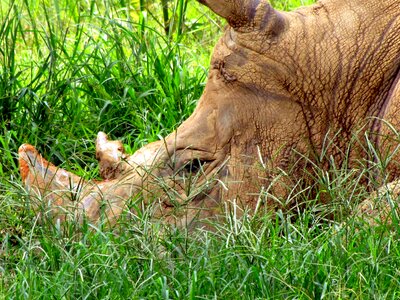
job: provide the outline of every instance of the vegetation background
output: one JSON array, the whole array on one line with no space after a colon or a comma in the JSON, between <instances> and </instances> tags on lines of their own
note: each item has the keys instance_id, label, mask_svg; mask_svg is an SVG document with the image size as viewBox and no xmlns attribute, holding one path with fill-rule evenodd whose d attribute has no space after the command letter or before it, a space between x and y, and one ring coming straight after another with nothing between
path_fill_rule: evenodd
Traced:
<instances>
[{"instance_id":1,"label":"vegetation background","mask_svg":"<svg viewBox=\"0 0 400 300\"><path fill-rule=\"evenodd\" d=\"M353 217L340 224L325 220L323 208L316 205L299 214L276 212L275 216L233 218L228 212L226 224L218 224L214 233L201 230L189 234L183 230L165 229L144 214L136 220L120 225L123 230L111 232L85 224L81 227L70 223L63 233L57 224L40 223L29 209L29 200L21 184L17 162L18 145L28 142L36 146L45 157L56 164L87 178L98 177L97 161L94 156L94 139L99 130L123 141L130 152L169 133L190 115L203 90L212 48L225 25L224 21L193 0L76 0L1 0L0 8L0 298L53 299L137 299L218 299L294 298L301 299L343 298L367 299L400 298L400 266L399 228L395 221L390 232L385 225L372 228L360 225ZM349 206L357 185L347 173L339 172L333 178L323 178L327 191L339 202ZM314 1L288 0L271 1L276 8L290 10ZM339 221L345 206L337 206L334 211Z\"/></svg>"}]
</instances>

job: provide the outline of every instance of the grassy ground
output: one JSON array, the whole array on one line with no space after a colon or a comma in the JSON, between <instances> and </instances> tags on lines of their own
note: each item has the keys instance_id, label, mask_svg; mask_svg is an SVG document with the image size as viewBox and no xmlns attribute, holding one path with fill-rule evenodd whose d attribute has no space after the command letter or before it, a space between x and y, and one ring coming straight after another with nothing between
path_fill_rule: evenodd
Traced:
<instances>
[{"instance_id":1,"label":"grassy ground","mask_svg":"<svg viewBox=\"0 0 400 300\"><path fill-rule=\"evenodd\" d=\"M28 208L28 202L18 174L16 154L19 145L25 142L33 143L51 161L88 178L98 176L97 163L94 157L94 139L97 132L103 130L124 141L130 152L145 144L169 133L190 114L202 92L206 79L210 53L224 23L194 1L168 1L168 10L162 10L162 1L50 1L9 0L0 2L0 282L0 298L55 299L95 298L192 299L228 299L287 298L305 299L334 298L377 299L388 298L397 299L400 295L400 252L398 223L394 223L390 232L384 225L372 228L359 224L355 218L342 217L359 199L354 198L357 182L349 173L340 171L319 175L325 187L322 191L338 201L333 212L336 222L326 220L324 216L333 211L324 206L310 204L306 211L266 214L253 218L236 219L227 212L226 222L218 225L215 232L199 231L189 233L164 227L156 222L149 222L147 213L129 221L121 221L121 229L111 232L85 224L77 229L77 224L68 224L63 234L57 224L39 222ZM274 0L273 4L278 8L291 9L306 2Z\"/></svg>"}]
</instances>

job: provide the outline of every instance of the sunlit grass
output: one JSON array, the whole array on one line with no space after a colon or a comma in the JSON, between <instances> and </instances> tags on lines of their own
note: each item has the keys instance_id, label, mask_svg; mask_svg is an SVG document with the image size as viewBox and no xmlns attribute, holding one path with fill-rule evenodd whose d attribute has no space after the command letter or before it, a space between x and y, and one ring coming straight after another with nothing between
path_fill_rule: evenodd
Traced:
<instances>
[{"instance_id":1,"label":"sunlit grass","mask_svg":"<svg viewBox=\"0 0 400 300\"><path fill-rule=\"evenodd\" d=\"M256 218L245 212L240 219L233 213L240 208L227 207L225 221L214 225L215 231L198 230L191 232L171 228L150 219L151 211L145 210L136 215L123 218L119 228L110 232L86 223L68 222L62 230L50 221L40 221L30 209L27 194L21 185L16 158L17 146L26 142L34 144L51 161L88 178L98 177L97 162L94 156L94 140L98 131L104 131L123 140L129 152L172 131L190 114L202 92L207 73L210 53L224 25L222 21L194 1L168 1L168 10L162 8L167 1L148 2L142 1L0 1L0 298L57 299L92 298L107 299L270 299L349 299L399 298L400 263L398 222L389 231L383 226L373 227L365 226L349 214L356 202L368 193L358 185L359 178L350 170L334 169L327 173L316 169L312 175L321 187L321 194L328 194L334 205L319 205L317 199L309 199L303 211L294 210L273 212L259 211ZM291 9L313 1L276 1L270 1L278 8Z\"/></svg>"}]
</instances>

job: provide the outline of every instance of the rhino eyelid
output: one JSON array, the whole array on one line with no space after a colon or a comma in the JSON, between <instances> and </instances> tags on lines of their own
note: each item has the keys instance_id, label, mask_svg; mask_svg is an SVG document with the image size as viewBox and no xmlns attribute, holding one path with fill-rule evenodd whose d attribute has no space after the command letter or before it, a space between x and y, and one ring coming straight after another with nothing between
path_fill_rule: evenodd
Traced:
<instances>
[{"instance_id":1,"label":"rhino eyelid","mask_svg":"<svg viewBox=\"0 0 400 300\"><path fill-rule=\"evenodd\" d=\"M178 148L175 150L176 152L187 151L195 152L204 153L211 153L211 152L201 148L197 148L187 147L185 148Z\"/></svg>"}]
</instances>

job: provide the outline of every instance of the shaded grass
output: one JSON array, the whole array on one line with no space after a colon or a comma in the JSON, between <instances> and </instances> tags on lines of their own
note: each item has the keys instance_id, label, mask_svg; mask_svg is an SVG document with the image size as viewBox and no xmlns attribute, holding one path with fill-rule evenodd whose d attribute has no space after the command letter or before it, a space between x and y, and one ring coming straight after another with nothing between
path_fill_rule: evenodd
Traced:
<instances>
[{"instance_id":1,"label":"shaded grass","mask_svg":"<svg viewBox=\"0 0 400 300\"><path fill-rule=\"evenodd\" d=\"M149 222L146 218L123 224L123 230L116 232L105 232L83 224L79 235L75 229L61 235L57 228L48 224L39 226L33 222L34 226L14 243L8 236L2 242L1 282L5 297L28 298L46 297L66 298L143 298L150 299L179 298L239 298L243 299L272 298L284 299L289 298L309 299L332 298L397 298L399 291L399 273L398 228L389 233L381 227L372 228L359 225L355 219L349 219L343 227L317 221L319 215L310 208L292 221L291 215L277 213L274 219L267 215L257 218L246 217L238 219L227 214L227 221L217 225L215 232L199 231L188 233L183 230L168 229L155 222Z\"/></svg>"},{"instance_id":2,"label":"shaded grass","mask_svg":"<svg viewBox=\"0 0 400 300\"><path fill-rule=\"evenodd\" d=\"M79 140L92 140L98 130L102 130L117 136L130 136L133 149L168 133L189 115L201 94L207 71L202 66L208 64L208 54L214 41L209 36L218 29L217 25L214 29L200 12L187 21L183 29L183 16L179 15L180 28L165 35L155 17L147 16L146 12L156 13L160 8L154 3L148 11L116 5L111 5L106 1L79 2L75 4L65 3L49 6L44 2L12 1L9 6L2 9L0 37L3 61L0 73L1 122L3 133L12 132L13 140L9 143L14 151L23 141L35 144L45 155L49 155L57 164L72 156L76 147L65 144ZM205 51L193 51L182 44L194 37L196 42L204 45ZM201 26L210 29L208 34L203 34L197 29Z\"/></svg>"},{"instance_id":3,"label":"shaded grass","mask_svg":"<svg viewBox=\"0 0 400 300\"><path fill-rule=\"evenodd\" d=\"M201 94L211 49L223 24L193 1L125 2L92 0L72 2L26 1L0 2L0 224L0 293L2 298L57 298L165 299L169 298L218 299L296 298L301 299L344 298L366 299L399 298L399 231L397 222L389 233L384 225L373 228L364 225L354 217L347 218L348 213L366 192L359 189L358 180L350 171L333 168L329 174L316 169L313 175L321 186L321 192L335 200L335 205L326 207L311 199L303 211L268 213L261 211L256 218L246 214L239 219L227 208L226 222L216 224L215 232L177 230L149 220L150 211L144 211L136 217L121 220L120 229L112 232L87 224L67 223L63 231L53 222L39 223L35 215L29 208L29 200L20 182L16 161L17 147L24 142L35 144L51 161L86 177L97 177L97 163L94 158L94 136L102 130L122 139L131 151L170 132L190 114ZM276 7L288 9L300 5L302 1L272 1ZM326 214L334 214L333 222Z\"/></svg>"}]
</instances>

